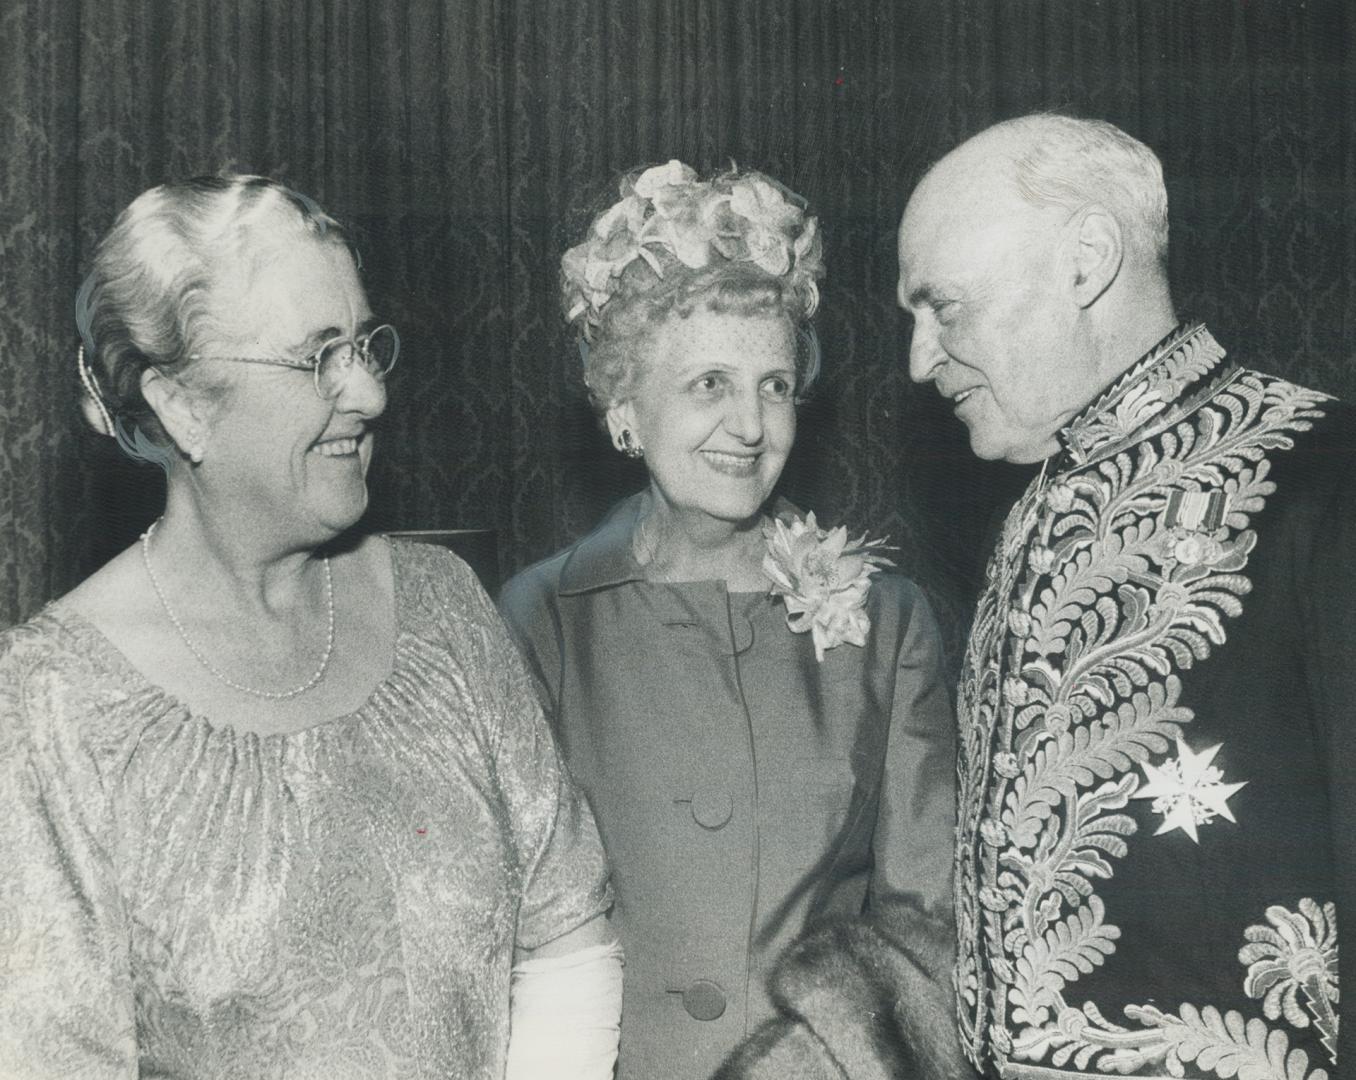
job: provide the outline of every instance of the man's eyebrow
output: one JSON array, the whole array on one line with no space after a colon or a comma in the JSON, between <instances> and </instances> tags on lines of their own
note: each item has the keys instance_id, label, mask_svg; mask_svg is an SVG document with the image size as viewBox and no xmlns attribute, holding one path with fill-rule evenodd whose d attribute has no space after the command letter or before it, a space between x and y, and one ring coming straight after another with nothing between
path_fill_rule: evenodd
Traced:
<instances>
[{"instance_id":1,"label":"man's eyebrow","mask_svg":"<svg viewBox=\"0 0 1356 1080\"><path fill-rule=\"evenodd\" d=\"M936 297L936 291L932 285L926 284L917 287L906 297L906 305L911 308L928 304Z\"/></svg>"}]
</instances>

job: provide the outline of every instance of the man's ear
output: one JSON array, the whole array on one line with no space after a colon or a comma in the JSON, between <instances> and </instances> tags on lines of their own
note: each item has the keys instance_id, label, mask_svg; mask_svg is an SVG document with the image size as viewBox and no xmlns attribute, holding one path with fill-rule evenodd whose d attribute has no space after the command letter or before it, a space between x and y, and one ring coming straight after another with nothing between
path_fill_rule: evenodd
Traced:
<instances>
[{"instance_id":1,"label":"man's ear","mask_svg":"<svg viewBox=\"0 0 1356 1080\"><path fill-rule=\"evenodd\" d=\"M612 443L618 451L625 452L628 448L623 439L623 431L630 431L631 445L640 446L642 441L636 428L635 411L632 402L628 400L615 403L608 408L605 417Z\"/></svg>"},{"instance_id":2,"label":"man's ear","mask_svg":"<svg viewBox=\"0 0 1356 1080\"><path fill-rule=\"evenodd\" d=\"M143 396L178 449L195 463L201 463L206 452L207 420L204 403L183 384L153 367L148 367L141 375L140 383Z\"/></svg>"},{"instance_id":3,"label":"man's ear","mask_svg":"<svg viewBox=\"0 0 1356 1080\"><path fill-rule=\"evenodd\" d=\"M1120 272L1124 257L1124 245L1121 227L1115 217L1101 207L1093 205L1081 213L1074 239L1073 264L1073 283L1074 297L1080 307L1087 308L1097 300L1116 279Z\"/></svg>"}]
</instances>

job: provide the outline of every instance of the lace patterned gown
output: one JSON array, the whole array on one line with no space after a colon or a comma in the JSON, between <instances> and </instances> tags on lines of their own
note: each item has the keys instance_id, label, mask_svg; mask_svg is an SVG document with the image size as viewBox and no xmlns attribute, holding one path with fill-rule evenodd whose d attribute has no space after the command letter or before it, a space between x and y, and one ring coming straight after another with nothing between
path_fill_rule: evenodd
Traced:
<instances>
[{"instance_id":1,"label":"lace patterned gown","mask_svg":"<svg viewBox=\"0 0 1356 1080\"><path fill-rule=\"evenodd\" d=\"M563 773L527 677L493 610L466 565L438 548L393 544L398 631L392 671L357 712L286 735L259 736L212 725L146 681L99 632L60 601L0 638L0 937L0 1077L294 1078L501 1077L507 1039L509 975L514 944L537 946L586 921L611 902L593 819Z\"/></svg>"}]
</instances>

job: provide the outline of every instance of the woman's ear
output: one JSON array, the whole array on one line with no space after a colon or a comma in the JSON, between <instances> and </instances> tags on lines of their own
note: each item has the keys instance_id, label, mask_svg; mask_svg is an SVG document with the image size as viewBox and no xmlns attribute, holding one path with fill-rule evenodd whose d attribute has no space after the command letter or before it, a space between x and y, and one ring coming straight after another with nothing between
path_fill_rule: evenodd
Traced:
<instances>
[{"instance_id":1,"label":"woman's ear","mask_svg":"<svg viewBox=\"0 0 1356 1080\"><path fill-rule=\"evenodd\" d=\"M606 413L606 421L613 446L620 452L627 453L630 448L641 446L641 441L636 426L634 406L630 400L611 404Z\"/></svg>"},{"instance_id":2,"label":"woman's ear","mask_svg":"<svg viewBox=\"0 0 1356 1080\"><path fill-rule=\"evenodd\" d=\"M141 375L140 383L143 396L178 449L194 463L201 463L206 453L207 419L204 403L183 384L154 367L148 367Z\"/></svg>"}]
</instances>

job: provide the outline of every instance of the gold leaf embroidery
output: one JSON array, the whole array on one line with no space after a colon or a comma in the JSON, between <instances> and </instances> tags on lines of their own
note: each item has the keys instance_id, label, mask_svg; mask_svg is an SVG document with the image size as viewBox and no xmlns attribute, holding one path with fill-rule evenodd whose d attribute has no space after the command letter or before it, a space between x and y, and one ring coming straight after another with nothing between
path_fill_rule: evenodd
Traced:
<instances>
[{"instance_id":1,"label":"gold leaf embroidery","mask_svg":"<svg viewBox=\"0 0 1356 1080\"><path fill-rule=\"evenodd\" d=\"M1338 1022L1335 1007L1339 999L1337 926L1335 905L1330 902L1321 906L1305 897L1297 914L1279 906L1269 906L1265 914L1269 924L1247 927L1244 936L1249 943L1239 950L1238 960L1249 965L1244 990L1250 997L1262 999L1264 1016L1275 1021L1283 1015L1292 1026L1303 1029L1311 1023L1296 998L1301 990L1330 1059L1335 1063Z\"/></svg>"},{"instance_id":2,"label":"gold leaf embroidery","mask_svg":"<svg viewBox=\"0 0 1356 1080\"><path fill-rule=\"evenodd\" d=\"M956 883L960 943L957 976L961 1033L976 1064L981 1066L986 1042L995 1056L1128 1072L1153 1059L1178 1076L1189 1063L1206 1072L1228 1067L1241 1076L1300 1076L1308 1066L1303 1050L1289 1051L1285 1035L1187 1006L1177 1018L1132 1005L1138 1030L1109 1023L1090 1001L1071 1008L1063 994L1096 965L1113 962L1118 929L1108 923L1094 884L1111 876L1136 826L1120 809L1140 782L1134 768L1171 748L1193 716L1179 704L1177 671L1210 657L1252 586L1244 570L1257 539L1248 525L1274 490L1266 454L1289 447L1320 413L1323 396L1246 371L1228 378L1208 401L1186 413L1153 408L1130 392L1111 396L1123 409L1100 426L1085 426L1074 471L1055 477L1048 491L1039 478L1009 515L975 619L961 685L960 846ZM1216 532L1166 527L1172 493L1222 492L1224 521ZM1207 350L1198 356L1170 355L1185 374L1217 367L1219 356ZM1118 447L1146 419L1154 425L1154 439ZM1175 394L1184 380L1174 368L1153 376Z\"/></svg>"}]
</instances>

